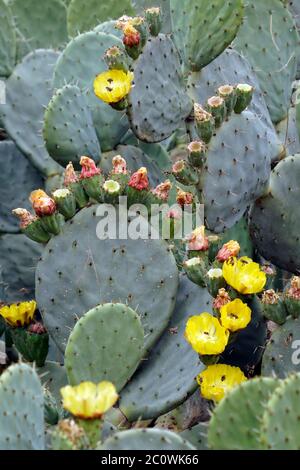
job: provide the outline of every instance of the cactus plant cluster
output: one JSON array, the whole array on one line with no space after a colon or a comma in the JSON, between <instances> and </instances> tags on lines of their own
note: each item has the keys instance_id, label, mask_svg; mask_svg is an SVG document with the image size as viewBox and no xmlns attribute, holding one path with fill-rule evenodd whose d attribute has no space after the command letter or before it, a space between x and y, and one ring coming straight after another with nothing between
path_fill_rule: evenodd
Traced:
<instances>
[{"instance_id":1,"label":"cactus plant cluster","mask_svg":"<svg viewBox=\"0 0 300 470\"><path fill-rule=\"evenodd\" d=\"M0 449L17 450L180 450L189 452L210 449L299 449L300 263L299 212L300 147L299 62L299 9L297 1L207 0L68 0L0 0L0 359Z\"/></svg>"}]
</instances>

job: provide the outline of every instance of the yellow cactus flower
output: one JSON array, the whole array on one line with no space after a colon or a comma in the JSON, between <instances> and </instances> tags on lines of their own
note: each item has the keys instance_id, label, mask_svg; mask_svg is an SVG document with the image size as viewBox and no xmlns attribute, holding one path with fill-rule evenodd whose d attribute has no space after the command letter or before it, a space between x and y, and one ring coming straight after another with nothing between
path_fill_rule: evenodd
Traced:
<instances>
[{"instance_id":1,"label":"yellow cactus flower","mask_svg":"<svg viewBox=\"0 0 300 470\"><path fill-rule=\"evenodd\" d=\"M94 82L94 92L97 97L103 101L107 103L118 103L125 97L129 94L131 87L133 79L133 72L125 72L121 70L109 70L104 72L97 76Z\"/></svg>"},{"instance_id":2,"label":"yellow cactus flower","mask_svg":"<svg viewBox=\"0 0 300 470\"><path fill-rule=\"evenodd\" d=\"M198 353L202 355L217 355L222 353L225 349L228 343L229 333L220 323L218 319L206 312L199 315L190 317L187 322L186 326L185 335L186 340L190 343L193 349Z\"/></svg>"},{"instance_id":3,"label":"yellow cactus flower","mask_svg":"<svg viewBox=\"0 0 300 470\"><path fill-rule=\"evenodd\" d=\"M223 364L217 364L206 367L208 368L198 375L197 380L200 387L201 393L204 398L218 402L231 390L236 386L243 382L247 380L240 368Z\"/></svg>"},{"instance_id":4,"label":"yellow cactus flower","mask_svg":"<svg viewBox=\"0 0 300 470\"><path fill-rule=\"evenodd\" d=\"M75 416L81 419L98 419L115 404L118 399L118 395L114 385L110 382L104 381L97 384L90 382L83 382L76 386L66 386L60 389L63 400L63 407Z\"/></svg>"},{"instance_id":5,"label":"yellow cactus flower","mask_svg":"<svg viewBox=\"0 0 300 470\"><path fill-rule=\"evenodd\" d=\"M36 303L33 299L32 301L28 301L10 305L0 308L0 314L10 326L15 327L22 327L29 324L33 319L36 308Z\"/></svg>"},{"instance_id":6,"label":"yellow cactus flower","mask_svg":"<svg viewBox=\"0 0 300 470\"><path fill-rule=\"evenodd\" d=\"M244 303L239 299L236 299L232 301L221 307L220 311L221 317L221 323L223 327L233 332L237 331L244 328L248 325L251 320L251 310L248 305Z\"/></svg>"},{"instance_id":7,"label":"yellow cactus flower","mask_svg":"<svg viewBox=\"0 0 300 470\"><path fill-rule=\"evenodd\" d=\"M223 265L223 276L227 283L237 291L242 294L253 294L261 292L263 290L267 280L266 274L261 270L259 264L252 261L252 259L245 257L238 259L236 257L232 257L227 260Z\"/></svg>"}]
</instances>

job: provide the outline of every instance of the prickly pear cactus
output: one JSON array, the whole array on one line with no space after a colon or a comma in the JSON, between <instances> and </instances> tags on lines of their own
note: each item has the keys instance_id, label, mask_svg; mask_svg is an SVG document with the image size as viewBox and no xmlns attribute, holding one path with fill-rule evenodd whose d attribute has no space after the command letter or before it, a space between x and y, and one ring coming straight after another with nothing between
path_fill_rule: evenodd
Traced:
<instances>
[{"instance_id":1,"label":"prickly pear cactus","mask_svg":"<svg viewBox=\"0 0 300 470\"><path fill-rule=\"evenodd\" d=\"M128 239L100 240L97 236L97 228L100 212L97 218L97 205L81 210L70 222L65 224L60 235L53 238L47 246L38 265L36 277L36 298L46 325L55 342L61 350L65 349L68 337L78 319L91 308L106 302L123 302L138 312L145 330L145 349L151 347L164 330L173 311L175 302L178 282L178 274L175 260L164 240L132 240ZM144 229L149 230L145 221ZM51 286L47 281L52 278Z\"/></svg>"},{"instance_id":2,"label":"prickly pear cactus","mask_svg":"<svg viewBox=\"0 0 300 470\"><path fill-rule=\"evenodd\" d=\"M175 130L183 125L185 120L192 110L192 104L185 91L179 58L176 48L171 40L168 36L161 34L159 36L149 38L144 50L135 63L134 68L135 84L129 96L129 103L128 114L132 130L139 139L146 142L159 142L170 136Z\"/></svg>"},{"instance_id":3,"label":"prickly pear cactus","mask_svg":"<svg viewBox=\"0 0 300 470\"><path fill-rule=\"evenodd\" d=\"M97 383L103 380L107 380L113 383L119 392L129 380L138 366L144 354L144 331L138 314L125 305L116 303L114 304L106 304L96 307L85 314L76 325L69 338L65 354L65 364L70 384L76 385L84 381L90 381ZM87 364L86 357L90 358Z\"/></svg>"},{"instance_id":4,"label":"prickly pear cactus","mask_svg":"<svg viewBox=\"0 0 300 470\"><path fill-rule=\"evenodd\" d=\"M0 450L44 450L44 427L43 404L43 391L37 375L32 368L24 364L20 364L12 366L0 376L0 429Z\"/></svg>"},{"instance_id":5,"label":"prickly pear cactus","mask_svg":"<svg viewBox=\"0 0 300 470\"><path fill-rule=\"evenodd\" d=\"M180 436L194 446L195 449L200 450L208 450L207 435L208 427L208 423L204 422L203 424L202 422L180 433Z\"/></svg>"},{"instance_id":6,"label":"prickly pear cactus","mask_svg":"<svg viewBox=\"0 0 300 470\"><path fill-rule=\"evenodd\" d=\"M171 20L171 15L170 0L132 0L132 3L135 9L138 14L144 14L144 12L147 8L158 7L161 9L162 19L162 32L167 34L171 33L172 29Z\"/></svg>"},{"instance_id":7,"label":"prickly pear cactus","mask_svg":"<svg viewBox=\"0 0 300 470\"><path fill-rule=\"evenodd\" d=\"M183 439L177 434L170 431L155 429L134 429L115 434L115 435L105 441L100 450L125 450L129 449L134 450L194 450L193 445Z\"/></svg>"},{"instance_id":8,"label":"prickly pear cactus","mask_svg":"<svg viewBox=\"0 0 300 470\"><path fill-rule=\"evenodd\" d=\"M297 209L295 208L300 194L299 184L300 172L300 155L295 155L285 159L276 166L272 172L269 184L269 188L265 196L257 200L252 208L250 216L250 226L253 240L259 251L265 258L281 268L296 273L300 273L300 259L298 219Z\"/></svg>"},{"instance_id":9,"label":"prickly pear cactus","mask_svg":"<svg viewBox=\"0 0 300 470\"><path fill-rule=\"evenodd\" d=\"M235 37L243 19L244 7L242 0L235 0L230 2L226 2L219 0L212 2L208 2L205 0L170 0L171 20L175 44L182 55L186 67L191 70L198 71L215 59L218 55L222 53Z\"/></svg>"},{"instance_id":10,"label":"prickly pear cactus","mask_svg":"<svg viewBox=\"0 0 300 470\"><path fill-rule=\"evenodd\" d=\"M60 172L60 167L55 161L51 159L45 147L41 131L44 112L44 108L48 103L52 94L51 80L55 64L58 57L58 53L50 50L44 50L40 49L33 52L24 58L22 62L17 66L12 74L6 82L6 103L2 108L2 117L5 128L10 136L19 148L39 171L45 175L49 176Z\"/></svg>"},{"instance_id":11,"label":"prickly pear cactus","mask_svg":"<svg viewBox=\"0 0 300 470\"><path fill-rule=\"evenodd\" d=\"M262 447L260 440L260 424L261 416L270 397L279 384L278 380L270 378L257 378L244 383L239 386L224 398L214 411L209 425L208 438L208 442L209 448L216 450L257 450Z\"/></svg>"}]
</instances>

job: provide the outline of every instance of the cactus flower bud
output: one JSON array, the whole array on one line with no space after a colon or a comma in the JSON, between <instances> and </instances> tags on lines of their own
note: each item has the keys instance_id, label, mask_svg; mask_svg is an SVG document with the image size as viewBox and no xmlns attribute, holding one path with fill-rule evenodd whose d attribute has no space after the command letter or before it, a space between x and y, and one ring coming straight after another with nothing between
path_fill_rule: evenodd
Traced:
<instances>
[{"instance_id":1,"label":"cactus flower bud","mask_svg":"<svg viewBox=\"0 0 300 470\"><path fill-rule=\"evenodd\" d=\"M281 296L271 289L265 291L262 295L261 301L261 305L263 314L267 319L272 321L280 325L284 323L288 314Z\"/></svg>"},{"instance_id":2,"label":"cactus flower bud","mask_svg":"<svg viewBox=\"0 0 300 470\"><path fill-rule=\"evenodd\" d=\"M125 72L128 72L129 68L128 59L128 57L124 50L121 49L117 46L113 46L110 48L105 52L104 59L109 68L110 69L117 70L121 70Z\"/></svg>"},{"instance_id":3,"label":"cactus flower bud","mask_svg":"<svg viewBox=\"0 0 300 470\"><path fill-rule=\"evenodd\" d=\"M294 276L291 280L290 286L285 295L284 299L286 308L289 314L293 316L293 318L299 318L300 316L300 277L296 276Z\"/></svg>"},{"instance_id":4,"label":"cactus flower bud","mask_svg":"<svg viewBox=\"0 0 300 470\"><path fill-rule=\"evenodd\" d=\"M231 257L235 257L239 254L240 250L240 246L238 242L236 241L231 240L223 245L223 246L219 251L216 257L216 259L220 262L224 262L230 258Z\"/></svg>"},{"instance_id":5,"label":"cactus flower bud","mask_svg":"<svg viewBox=\"0 0 300 470\"><path fill-rule=\"evenodd\" d=\"M57 205L59 211L66 219L66 220L70 219L75 215L76 211L76 200L74 195L69 189L65 188L64 189L60 189L56 190L53 194L54 199Z\"/></svg>"},{"instance_id":6,"label":"cactus flower bud","mask_svg":"<svg viewBox=\"0 0 300 470\"><path fill-rule=\"evenodd\" d=\"M117 202L119 196L121 191L121 187L119 183L117 181L111 180L107 180L103 185L104 198L104 202L108 203L109 204L113 204Z\"/></svg>"},{"instance_id":7,"label":"cactus flower bud","mask_svg":"<svg viewBox=\"0 0 300 470\"><path fill-rule=\"evenodd\" d=\"M80 179L84 179L93 177L93 176L101 174L101 170L97 167L94 161L90 158L86 156L82 156L80 160L80 164L82 167L80 178Z\"/></svg>"},{"instance_id":8,"label":"cactus flower bud","mask_svg":"<svg viewBox=\"0 0 300 470\"><path fill-rule=\"evenodd\" d=\"M140 41L140 34L138 30L129 22L128 21L123 28L124 37L123 40L124 45L128 47L131 47L139 45Z\"/></svg>"},{"instance_id":9,"label":"cactus flower bud","mask_svg":"<svg viewBox=\"0 0 300 470\"><path fill-rule=\"evenodd\" d=\"M179 205L183 208L184 206L193 204L193 200L194 198L192 193L183 191L179 188L177 188L177 193L176 200Z\"/></svg>"},{"instance_id":10,"label":"cactus flower bud","mask_svg":"<svg viewBox=\"0 0 300 470\"><path fill-rule=\"evenodd\" d=\"M29 325L28 330L31 333L41 335L47 333L47 331L43 324L39 322L36 322Z\"/></svg>"},{"instance_id":11,"label":"cactus flower bud","mask_svg":"<svg viewBox=\"0 0 300 470\"><path fill-rule=\"evenodd\" d=\"M207 102L207 108L210 113L211 113L215 120L215 125L217 128L220 127L224 120L226 115L226 108L224 99L219 96L214 96L210 98L209 98Z\"/></svg>"},{"instance_id":12,"label":"cactus flower bud","mask_svg":"<svg viewBox=\"0 0 300 470\"><path fill-rule=\"evenodd\" d=\"M213 296L211 297L216 297L220 289L225 287L226 283L223 277L223 274L221 269L217 268L211 268L207 273L207 286L209 293Z\"/></svg>"},{"instance_id":13,"label":"cactus flower bud","mask_svg":"<svg viewBox=\"0 0 300 470\"><path fill-rule=\"evenodd\" d=\"M166 181L160 184L154 189L153 188L152 193L160 200L166 202L168 201L170 191L172 187L172 182L171 184L170 180L166 180Z\"/></svg>"},{"instance_id":14,"label":"cactus flower bud","mask_svg":"<svg viewBox=\"0 0 300 470\"><path fill-rule=\"evenodd\" d=\"M254 91L254 87L248 84L238 84L236 87L236 104L234 108L235 113L240 114L248 107L251 102L253 95Z\"/></svg>"},{"instance_id":15,"label":"cactus flower bud","mask_svg":"<svg viewBox=\"0 0 300 470\"><path fill-rule=\"evenodd\" d=\"M133 188L139 191L144 190L148 190L149 188L149 182L147 172L147 168L143 167L136 172L132 175L128 184L131 188Z\"/></svg>"},{"instance_id":16,"label":"cactus flower bud","mask_svg":"<svg viewBox=\"0 0 300 470\"><path fill-rule=\"evenodd\" d=\"M23 230L27 228L33 222L37 220L37 217L32 215L29 211L23 208L17 208L13 210L12 211L13 215L14 215L20 219L20 229Z\"/></svg>"},{"instance_id":17,"label":"cactus flower bud","mask_svg":"<svg viewBox=\"0 0 300 470\"><path fill-rule=\"evenodd\" d=\"M224 289L226 288L220 288L213 302L213 309L218 312L223 306L231 302L231 300L230 296L226 290Z\"/></svg>"},{"instance_id":18,"label":"cactus flower bud","mask_svg":"<svg viewBox=\"0 0 300 470\"><path fill-rule=\"evenodd\" d=\"M79 180L78 176L75 171L73 165L70 161L65 170L64 177L64 186L66 186L66 187L73 183L77 183Z\"/></svg>"},{"instance_id":19,"label":"cactus flower bud","mask_svg":"<svg viewBox=\"0 0 300 470\"><path fill-rule=\"evenodd\" d=\"M127 165L126 160L119 155L113 157L112 162L113 168L111 173L114 174L127 174Z\"/></svg>"},{"instance_id":20,"label":"cactus flower bud","mask_svg":"<svg viewBox=\"0 0 300 470\"><path fill-rule=\"evenodd\" d=\"M235 89L233 86L229 85L224 85L218 88L218 95L222 98L224 99L226 108L226 115L229 116L232 112L236 104L236 94Z\"/></svg>"},{"instance_id":21,"label":"cactus flower bud","mask_svg":"<svg viewBox=\"0 0 300 470\"><path fill-rule=\"evenodd\" d=\"M215 126L215 122L212 114L203 109L198 103L194 103L194 117L198 135L201 140L207 144L209 143L212 137L214 130Z\"/></svg>"},{"instance_id":22,"label":"cactus flower bud","mask_svg":"<svg viewBox=\"0 0 300 470\"><path fill-rule=\"evenodd\" d=\"M183 268L187 275L190 280L194 283L202 287L206 287L206 281L205 279L207 270L205 261L202 258L198 257L193 257L195 258L191 258L183 263Z\"/></svg>"},{"instance_id":23,"label":"cactus flower bud","mask_svg":"<svg viewBox=\"0 0 300 470\"><path fill-rule=\"evenodd\" d=\"M56 211L56 204L54 200L50 197L42 190L38 189L40 190L33 191L30 195L29 199L37 216L41 217L53 215Z\"/></svg>"},{"instance_id":24,"label":"cactus flower bud","mask_svg":"<svg viewBox=\"0 0 300 470\"><path fill-rule=\"evenodd\" d=\"M198 141L192 141L188 146L188 150L189 154L188 158L189 162L193 167L200 168L202 165L205 159L206 150L207 150L206 146L204 142Z\"/></svg>"},{"instance_id":25,"label":"cactus flower bud","mask_svg":"<svg viewBox=\"0 0 300 470\"><path fill-rule=\"evenodd\" d=\"M209 243L208 239L205 235L205 227L204 225L195 229L188 237L188 250L191 251L207 251L209 247Z\"/></svg>"},{"instance_id":26,"label":"cactus flower bud","mask_svg":"<svg viewBox=\"0 0 300 470\"><path fill-rule=\"evenodd\" d=\"M162 26L162 20L161 9L158 7L153 7L146 10L145 13L146 20L149 26L149 28L151 35L156 36L160 33Z\"/></svg>"},{"instance_id":27,"label":"cactus flower bud","mask_svg":"<svg viewBox=\"0 0 300 470\"><path fill-rule=\"evenodd\" d=\"M172 173L173 175L179 183L186 185L194 185L198 183L199 181L199 175L196 170L195 170L183 160L180 160L175 163L174 164L172 168Z\"/></svg>"},{"instance_id":28,"label":"cactus flower bud","mask_svg":"<svg viewBox=\"0 0 300 470\"><path fill-rule=\"evenodd\" d=\"M46 243L50 240L50 235L46 232L42 226L41 221L38 217L34 216L27 210L22 208L17 208L12 211L13 215L14 215L20 219L20 228L23 233L30 239L39 243Z\"/></svg>"}]
</instances>

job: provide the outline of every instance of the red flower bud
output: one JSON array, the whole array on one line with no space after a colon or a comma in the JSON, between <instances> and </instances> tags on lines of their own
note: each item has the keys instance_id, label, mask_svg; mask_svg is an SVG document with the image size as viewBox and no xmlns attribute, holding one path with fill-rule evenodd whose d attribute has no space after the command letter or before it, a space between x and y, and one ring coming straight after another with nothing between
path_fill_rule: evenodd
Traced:
<instances>
[{"instance_id":1,"label":"red flower bud","mask_svg":"<svg viewBox=\"0 0 300 470\"><path fill-rule=\"evenodd\" d=\"M75 171L72 163L70 162L67 166L65 170L64 179L64 186L68 186L73 183L77 183L79 180L79 179Z\"/></svg>"},{"instance_id":2,"label":"red flower bud","mask_svg":"<svg viewBox=\"0 0 300 470\"><path fill-rule=\"evenodd\" d=\"M149 182L147 174L147 170L144 166L132 175L128 184L129 186L138 190L145 190L149 189Z\"/></svg>"},{"instance_id":3,"label":"red flower bud","mask_svg":"<svg viewBox=\"0 0 300 470\"><path fill-rule=\"evenodd\" d=\"M55 201L51 198L42 190L36 190L31 193L30 198L29 198L35 212L39 217L48 216L54 214L56 211L56 205Z\"/></svg>"},{"instance_id":4,"label":"red flower bud","mask_svg":"<svg viewBox=\"0 0 300 470\"><path fill-rule=\"evenodd\" d=\"M88 178L101 174L101 169L97 168L95 162L90 158L86 156L82 156L80 162L81 167L82 165L82 170L81 172L80 179L84 179Z\"/></svg>"},{"instance_id":5,"label":"red flower bud","mask_svg":"<svg viewBox=\"0 0 300 470\"><path fill-rule=\"evenodd\" d=\"M239 254L240 250L240 246L238 242L236 241L231 240L223 245L223 246L219 251L216 257L216 258L219 262L223 262L227 261L230 257L235 257Z\"/></svg>"}]
</instances>

